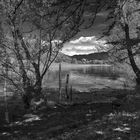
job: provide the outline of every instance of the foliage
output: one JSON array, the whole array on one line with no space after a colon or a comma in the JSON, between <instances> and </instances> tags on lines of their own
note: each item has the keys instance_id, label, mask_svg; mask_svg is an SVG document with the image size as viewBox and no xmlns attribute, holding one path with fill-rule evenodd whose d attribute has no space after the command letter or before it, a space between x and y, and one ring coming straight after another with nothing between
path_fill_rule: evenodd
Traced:
<instances>
[{"instance_id":1,"label":"foliage","mask_svg":"<svg viewBox=\"0 0 140 140\"><path fill-rule=\"evenodd\" d=\"M109 36L108 41L108 45L109 43L111 48L110 50L113 60L116 60L120 62L124 61L130 64L138 80L140 77L140 74L139 76L140 71L139 68L136 63L136 56L140 53L140 49L139 45L140 41L139 34L140 36L139 23L140 16L139 12L140 4L138 1L134 0L123 0L121 1L117 1L117 3L114 3L113 6L114 8L111 7L109 13L107 20L108 20L112 23L109 26L108 30L104 33L105 35ZM136 82L139 83L138 81Z\"/></svg>"},{"instance_id":2,"label":"foliage","mask_svg":"<svg viewBox=\"0 0 140 140\"><path fill-rule=\"evenodd\" d=\"M52 1L48 0L39 0L41 1L33 0L15 0L11 1L9 0L7 1L1 1L0 4L1 9L0 13L2 18L0 20L2 30L3 29L2 33L4 38L1 37L3 47L0 48L3 53L4 60L3 58L0 62L0 65L5 69L1 71L1 76L6 78L8 82L14 86L18 91L25 95L26 94L31 96L37 95L37 96L41 93L42 85L42 81L44 76L48 70L50 66L57 56L62 47L64 43L68 41L79 32L79 27L83 22L82 18L84 7L85 0L76 0L78 1L70 0L71 1L55 0Z\"/></svg>"},{"instance_id":3,"label":"foliage","mask_svg":"<svg viewBox=\"0 0 140 140\"><path fill-rule=\"evenodd\" d=\"M139 41L138 38L138 27L139 22L138 22L140 17L138 12L137 11L139 8L139 6L135 0L133 1L124 1L122 4L120 3L117 4L115 9L111 9L108 16L107 20L108 20L112 21L107 30L104 34L110 35L109 36L108 43L112 45L111 53L112 52L114 52L114 56L117 52L116 58L122 61L126 59L127 59L126 45L126 41L124 27L125 23L128 23L129 27L129 29L131 40L131 44L133 48L134 54L135 55L139 53L138 49L140 48L137 46L136 46ZM128 17L125 17L126 16Z\"/></svg>"}]
</instances>

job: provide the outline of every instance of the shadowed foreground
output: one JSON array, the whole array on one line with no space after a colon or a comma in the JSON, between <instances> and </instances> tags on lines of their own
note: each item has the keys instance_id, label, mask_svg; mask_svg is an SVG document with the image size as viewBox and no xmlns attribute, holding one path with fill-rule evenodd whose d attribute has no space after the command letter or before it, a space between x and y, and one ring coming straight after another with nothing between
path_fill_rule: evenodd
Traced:
<instances>
[{"instance_id":1,"label":"shadowed foreground","mask_svg":"<svg viewBox=\"0 0 140 140\"><path fill-rule=\"evenodd\" d=\"M40 139L45 140L49 139L54 140L60 139L73 140L102 139L127 139L131 138L132 139L139 138L140 133L139 129L140 123L140 111L139 113L140 98L139 96L133 95L126 96L126 92L130 94L134 91L110 91L107 95L105 90L101 91L97 91L97 94L83 93L76 93L75 95L79 102L81 98L81 102L74 103L70 105L54 104L40 107L38 111L34 112L27 112L19 107L19 102L13 106L9 106L10 110L10 118L11 122L10 124L6 124L3 119L4 119L4 113L0 121L0 140L9 140L13 139L16 140L20 139L25 140L38 140ZM87 99L83 101L82 98L87 95ZM1 107L1 112L3 112L2 109L5 109ZM128 97L132 97L130 101Z\"/></svg>"}]
</instances>

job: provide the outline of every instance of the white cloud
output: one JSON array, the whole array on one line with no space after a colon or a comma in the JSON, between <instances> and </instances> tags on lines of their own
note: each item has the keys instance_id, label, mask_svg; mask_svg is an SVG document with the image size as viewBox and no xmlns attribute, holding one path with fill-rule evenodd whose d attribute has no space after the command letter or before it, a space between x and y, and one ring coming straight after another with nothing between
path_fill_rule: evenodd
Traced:
<instances>
[{"instance_id":1,"label":"white cloud","mask_svg":"<svg viewBox=\"0 0 140 140\"><path fill-rule=\"evenodd\" d=\"M80 43L93 41L94 40L95 41L96 40L95 36L87 37L82 37L84 36L81 37L78 39L70 41L70 43L75 44Z\"/></svg>"},{"instance_id":2,"label":"white cloud","mask_svg":"<svg viewBox=\"0 0 140 140\"><path fill-rule=\"evenodd\" d=\"M105 45L106 41L104 40L98 40L95 36L85 37L83 37L83 36L79 38L71 41L70 42L65 44L63 50L62 48L62 52L68 55L83 54L87 54L96 52L100 51L104 51L107 47L106 43Z\"/></svg>"},{"instance_id":3,"label":"white cloud","mask_svg":"<svg viewBox=\"0 0 140 140\"><path fill-rule=\"evenodd\" d=\"M76 51L69 51L63 50L62 52L67 55L71 56L77 54Z\"/></svg>"},{"instance_id":4,"label":"white cloud","mask_svg":"<svg viewBox=\"0 0 140 140\"><path fill-rule=\"evenodd\" d=\"M82 51L87 50L92 50L93 48L93 46L78 46L74 48L77 50L84 50Z\"/></svg>"}]
</instances>

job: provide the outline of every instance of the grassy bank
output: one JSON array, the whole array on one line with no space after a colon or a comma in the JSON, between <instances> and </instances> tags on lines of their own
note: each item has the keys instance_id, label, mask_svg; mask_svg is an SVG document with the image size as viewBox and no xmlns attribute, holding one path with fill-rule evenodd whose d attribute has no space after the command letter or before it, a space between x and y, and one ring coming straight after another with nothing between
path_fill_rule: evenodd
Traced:
<instances>
[{"instance_id":1,"label":"grassy bank","mask_svg":"<svg viewBox=\"0 0 140 140\"><path fill-rule=\"evenodd\" d=\"M119 129L120 121L125 124L127 119L127 124L132 126L136 124L135 119L133 124L133 117L127 114L136 114L137 122L139 119L139 114L138 114L140 103L140 98L136 92L131 90L115 90L111 89L95 90L89 93L83 93L74 91L73 96L72 104L65 104L58 102L58 94L57 90L48 89L44 89L44 92L47 93L48 104L41 106L37 111L33 112L29 110L27 111L23 110L23 105L20 98L14 97L11 99L9 99L8 106L10 118L10 124L7 124L4 119L5 106L3 101L1 101L0 110L1 114L0 123L0 140L16 140L20 139L25 140L40 140L38 139L47 140L67 139L71 140L74 139L79 140L83 139L84 140L91 138L98 139L105 139L105 137L114 135L117 133L120 137L125 135L128 139L131 132L134 136L134 131L127 131L130 133L120 132L121 130ZM119 101L120 105L118 106L113 105L113 101ZM109 119L108 115L113 114L112 119ZM131 100L128 98L131 97ZM90 135L87 134L90 132ZM134 129L138 129L137 127Z\"/></svg>"}]
</instances>

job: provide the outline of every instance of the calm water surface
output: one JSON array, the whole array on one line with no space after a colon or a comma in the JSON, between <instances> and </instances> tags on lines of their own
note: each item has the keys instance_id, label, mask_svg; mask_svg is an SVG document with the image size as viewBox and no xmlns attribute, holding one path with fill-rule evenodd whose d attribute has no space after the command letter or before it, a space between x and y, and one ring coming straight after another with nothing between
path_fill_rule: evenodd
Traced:
<instances>
[{"instance_id":1,"label":"calm water surface","mask_svg":"<svg viewBox=\"0 0 140 140\"><path fill-rule=\"evenodd\" d=\"M69 74L70 76L70 85L77 90L82 91L89 91L92 89L112 88L115 89L129 88L133 88L134 84L126 78L122 72L117 72L113 66L105 65L93 65L75 64L62 64L62 71L61 75L62 79L62 85L64 88L66 80L66 75ZM54 88L58 88L59 82L59 65L57 64L53 64L47 74L45 78L44 85L48 87Z\"/></svg>"}]
</instances>

